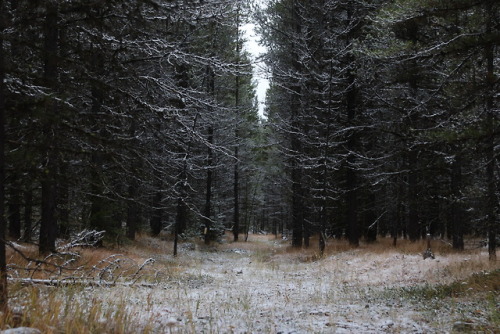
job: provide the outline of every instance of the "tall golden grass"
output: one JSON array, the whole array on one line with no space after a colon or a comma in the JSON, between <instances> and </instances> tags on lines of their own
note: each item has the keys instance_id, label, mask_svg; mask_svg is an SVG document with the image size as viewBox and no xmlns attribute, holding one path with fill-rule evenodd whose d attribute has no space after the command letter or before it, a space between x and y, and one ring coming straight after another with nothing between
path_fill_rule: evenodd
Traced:
<instances>
[{"instance_id":1,"label":"tall golden grass","mask_svg":"<svg viewBox=\"0 0 500 334\"><path fill-rule=\"evenodd\" d=\"M78 287L71 287L58 290L35 286L23 287L18 285L10 286L11 303L16 305L9 313L0 317L0 328L4 329L15 327L30 327L39 329L43 333L69 333L73 334L96 333L115 333L120 334L133 333L132 326L123 301L119 301L115 304L109 304L90 296L86 296Z\"/></svg>"},{"instance_id":2,"label":"tall golden grass","mask_svg":"<svg viewBox=\"0 0 500 334\"><path fill-rule=\"evenodd\" d=\"M350 245L346 239L328 239L324 253L325 256L332 255L337 253L355 250L362 253L389 253L416 254L424 252L427 248L427 240L420 240L413 242L406 239L398 239L395 247L392 238L382 237L373 242L368 242L360 241L359 246ZM464 251L456 250L452 248L451 244L443 240L436 239L431 241L431 250L436 254L456 254L464 253ZM319 251L319 241L317 236L310 237L310 243L309 247L295 248L289 246L285 248L287 253L314 254ZM478 248L465 250L465 253L478 253L482 250Z\"/></svg>"}]
</instances>

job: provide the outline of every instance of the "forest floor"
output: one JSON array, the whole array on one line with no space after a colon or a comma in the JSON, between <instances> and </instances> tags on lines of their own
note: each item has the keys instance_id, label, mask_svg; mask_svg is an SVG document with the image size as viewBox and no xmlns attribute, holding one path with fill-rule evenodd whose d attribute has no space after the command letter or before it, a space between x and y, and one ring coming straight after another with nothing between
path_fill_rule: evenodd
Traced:
<instances>
[{"instance_id":1,"label":"forest floor","mask_svg":"<svg viewBox=\"0 0 500 334\"><path fill-rule=\"evenodd\" d=\"M276 240L273 236L250 235L248 242L227 242L210 246L196 242L182 243L177 258L171 255L171 242L142 236L137 242L119 250L128 258L143 266L132 274L121 273L129 283L111 286L94 285L46 287L34 284L28 289L25 284L11 286L11 304L18 305L23 313L22 325L38 328L44 332L63 333L146 333L440 333L469 332L500 333L500 265L498 261L491 264L484 249L467 250L459 253L451 251L442 241L433 241L436 258L424 260L421 252L426 248L424 243L409 244L402 241L398 247L392 247L389 240L381 240L372 245L364 244L354 250L342 241L330 241L325 255L321 259L311 250L292 250L286 241ZM84 250L87 267L94 263L101 263L105 253L114 258L115 249L104 252L100 250ZM44 304L46 311L34 314Z\"/></svg>"}]
</instances>

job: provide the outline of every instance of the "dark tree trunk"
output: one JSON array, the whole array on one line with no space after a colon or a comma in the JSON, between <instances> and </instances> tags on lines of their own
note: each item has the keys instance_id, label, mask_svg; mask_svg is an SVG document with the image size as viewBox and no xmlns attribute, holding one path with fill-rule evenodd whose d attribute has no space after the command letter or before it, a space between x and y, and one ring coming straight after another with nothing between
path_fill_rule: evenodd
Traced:
<instances>
[{"instance_id":1,"label":"dark tree trunk","mask_svg":"<svg viewBox=\"0 0 500 334\"><path fill-rule=\"evenodd\" d=\"M57 231L55 214L56 208L56 201L55 194L56 192L55 179L44 178L42 182L42 208L39 243L39 254L46 254L51 252L55 252L55 243Z\"/></svg>"},{"instance_id":2,"label":"dark tree trunk","mask_svg":"<svg viewBox=\"0 0 500 334\"><path fill-rule=\"evenodd\" d=\"M494 97L497 93L495 90L494 57L494 48L493 44L487 44L485 51L487 71L486 83L488 88L486 99L486 107L487 117L486 122L487 132L486 155L487 163L486 167L487 189L487 211L488 247L489 259L496 262L496 240L498 225L497 216L498 206L498 202L496 194L496 185L495 170L496 166L495 147L495 125L497 121L494 112ZM493 21L493 1L488 1L486 5L487 25L486 29L487 33L491 34Z\"/></svg>"},{"instance_id":3,"label":"dark tree trunk","mask_svg":"<svg viewBox=\"0 0 500 334\"><path fill-rule=\"evenodd\" d=\"M417 241L420 236L418 206L419 200L418 185L418 148L413 146L415 138L412 138L410 134L408 134L410 139L408 146L407 161L407 169L408 185L407 189L408 193L408 203L407 232L409 240L413 242ZM407 65L408 77L408 85L412 99L418 100L419 84L421 73L420 65L415 59L411 59ZM409 23L405 32L407 39L417 44L419 37L419 26ZM409 116L406 126L408 129L418 124L418 115L413 111Z\"/></svg>"},{"instance_id":4,"label":"dark tree trunk","mask_svg":"<svg viewBox=\"0 0 500 334\"><path fill-rule=\"evenodd\" d=\"M291 138L291 160L292 206L291 210L292 218L292 247L299 248L303 245L304 228L303 201L302 168L299 157L302 152L302 147L301 140L297 134L302 132L303 122L300 118L301 110L301 96L302 88L300 82L292 82L291 89L292 94L290 104L290 113L292 129L289 135ZM301 5L299 0L293 0L291 9L293 32L300 36L302 28L301 15L300 16ZM291 57L293 70L297 73L301 73L303 65L300 60L300 57L296 50L300 47L292 40L291 49L292 53Z\"/></svg>"},{"instance_id":5,"label":"dark tree trunk","mask_svg":"<svg viewBox=\"0 0 500 334\"><path fill-rule=\"evenodd\" d=\"M135 240L136 233L138 228L140 217L138 200L139 186L137 176L139 174L140 166L138 160L134 159L131 164L130 167L132 174L130 177L128 188L127 213L126 224L127 228L126 233L126 237L130 240ZM136 135L136 129L137 125L136 122L133 118L130 127L130 137L135 139Z\"/></svg>"},{"instance_id":6,"label":"dark tree trunk","mask_svg":"<svg viewBox=\"0 0 500 334\"><path fill-rule=\"evenodd\" d=\"M376 216L375 210L376 202L374 193L370 193L368 196L368 206L370 206L366 209L365 218L365 229L366 233L365 237L366 241L370 243L376 241L378 228L378 224L377 219L381 219Z\"/></svg>"},{"instance_id":7,"label":"dark tree trunk","mask_svg":"<svg viewBox=\"0 0 500 334\"><path fill-rule=\"evenodd\" d=\"M184 160L182 168L179 172L179 178L177 181L177 199L176 214L174 232L174 256L178 255L177 254L178 239L180 234L182 234L187 226L187 204L188 194L187 190L188 186L188 160L190 157L191 152L192 138L189 138L187 142L187 146L184 150ZM189 88L189 67L186 63L176 65L176 70L175 77L178 83L179 87L185 88ZM193 121L192 130L195 133L198 115L196 115ZM185 104L182 104L181 108L185 108Z\"/></svg>"},{"instance_id":8,"label":"dark tree trunk","mask_svg":"<svg viewBox=\"0 0 500 334\"><path fill-rule=\"evenodd\" d=\"M326 195L328 181L327 183L326 153L324 157L325 160L323 166L323 171L322 180L323 185L322 192L323 192L321 201L320 220L319 245L320 256L323 256L326 246L326 240L327 214L327 193Z\"/></svg>"},{"instance_id":9,"label":"dark tree trunk","mask_svg":"<svg viewBox=\"0 0 500 334\"><path fill-rule=\"evenodd\" d=\"M303 201L301 181L301 175L300 171L297 166L292 166L292 231L292 246L298 248L302 247L303 239Z\"/></svg>"},{"instance_id":10,"label":"dark tree trunk","mask_svg":"<svg viewBox=\"0 0 500 334\"><path fill-rule=\"evenodd\" d=\"M275 236L276 240L278 236L278 223L277 219L273 216L272 221L272 234Z\"/></svg>"},{"instance_id":11,"label":"dark tree trunk","mask_svg":"<svg viewBox=\"0 0 500 334\"><path fill-rule=\"evenodd\" d=\"M291 176L292 206L291 210L292 218L292 247L299 248L303 246L304 228L304 214L303 209L304 201L302 181L302 176L301 165L299 160L299 156L302 150L302 146L300 140L295 133L291 133L291 149L292 153L291 162ZM295 90L292 96L291 108L292 108L291 114L292 122L293 132L299 131L301 127L301 123L299 119L300 99L300 87L294 87ZM296 68L298 68L300 64L296 64Z\"/></svg>"},{"instance_id":12,"label":"dark tree trunk","mask_svg":"<svg viewBox=\"0 0 500 334\"><path fill-rule=\"evenodd\" d=\"M183 233L187 226L187 209L188 209L186 201L187 199L187 186L188 182L187 177L187 167L188 169L187 161L187 157L189 153L190 149L188 148L184 162L183 171L181 172L179 185L178 186L178 193L176 213L176 218L174 232L174 248L173 255L176 256L178 252L178 245L179 235Z\"/></svg>"},{"instance_id":13,"label":"dark tree trunk","mask_svg":"<svg viewBox=\"0 0 500 334\"><path fill-rule=\"evenodd\" d=\"M6 112L5 79L4 52L3 34L0 33L0 311L6 314L8 307L7 280L6 258L5 237L6 226L5 215L5 162L5 116ZM6 24L6 20L3 0L0 0L0 31L4 31Z\"/></svg>"},{"instance_id":14,"label":"dark tree trunk","mask_svg":"<svg viewBox=\"0 0 500 334\"><path fill-rule=\"evenodd\" d=\"M360 232L358 219L357 214L358 207L357 206L357 191L356 186L357 184L355 171L351 167L347 167L346 187L347 187L346 201L347 209L347 217L348 236L349 244L355 246L359 246L359 238Z\"/></svg>"},{"instance_id":15,"label":"dark tree trunk","mask_svg":"<svg viewBox=\"0 0 500 334\"><path fill-rule=\"evenodd\" d=\"M235 157L234 172L233 188L234 196L234 204L233 227L233 233L234 241L237 242L239 238L240 221L239 198L239 165L238 158L239 160L238 153L239 149L237 145L234 150Z\"/></svg>"},{"instance_id":16,"label":"dark tree trunk","mask_svg":"<svg viewBox=\"0 0 500 334\"><path fill-rule=\"evenodd\" d=\"M360 228L358 218L358 204L357 206L358 198L358 178L355 163L356 163L354 155L352 152L356 150L358 138L357 137L357 133L351 132L347 141L347 152L346 189L347 224L349 245L359 246ZM356 105L357 93L355 85L355 78L353 74L350 74L349 83L350 88L347 94L346 103L347 101L347 118L349 126L353 126L356 115Z\"/></svg>"},{"instance_id":17,"label":"dark tree trunk","mask_svg":"<svg viewBox=\"0 0 500 334\"><path fill-rule=\"evenodd\" d=\"M91 161L91 165L90 180L91 184L90 205L90 213L89 224L92 229L99 231L106 231L107 227L106 221L108 220L108 216L106 210L105 200L102 193L100 175L99 171L101 170L103 161L102 154L98 152L92 153ZM102 240L95 246L102 247Z\"/></svg>"},{"instance_id":18,"label":"dark tree trunk","mask_svg":"<svg viewBox=\"0 0 500 334\"><path fill-rule=\"evenodd\" d=\"M110 220L110 215L109 204L105 196L102 185L101 175L103 172L103 168L105 157L103 152L98 149L91 153L90 190L90 219L89 224L92 229L99 231L106 231L108 237L110 232L108 224ZM104 100L104 94L101 88L95 80L91 80L91 96L92 100L91 111L92 116L98 120L101 113ZM104 65L100 50L93 49L91 59L92 70L97 77L102 73ZM99 247L103 246L102 238L96 246ZM101 129L99 134L105 136L105 130ZM93 130L98 131L97 125Z\"/></svg>"},{"instance_id":19,"label":"dark tree trunk","mask_svg":"<svg viewBox=\"0 0 500 334\"><path fill-rule=\"evenodd\" d=\"M234 149L234 155L235 159L234 166L233 194L234 198L233 229L233 233L234 241L237 242L239 238L240 222L239 183L239 136L238 125L236 125L235 132L235 137L236 143ZM236 32L237 36L236 41L236 51L237 63L241 62L240 61L240 41L239 37L240 29L240 15L239 8L238 6L236 16L237 21ZM235 80L235 107L237 111L240 106L240 75L236 73Z\"/></svg>"},{"instance_id":20,"label":"dark tree trunk","mask_svg":"<svg viewBox=\"0 0 500 334\"><path fill-rule=\"evenodd\" d=\"M32 222L33 200L33 191L30 189L24 191L24 233L23 240L26 242L31 242L32 236L32 230L33 226Z\"/></svg>"},{"instance_id":21,"label":"dark tree trunk","mask_svg":"<svg viewBox=\"0 0 500 334\"><path fill-rule=\"evenodd\" d=\"M396 216L393 223L391 232L393 241L393 246L396 247L397 245L397 241L399 233L400 227L402 224L403 210L403 206L401 196L402 191L398 191L398 193L396 201ZM402 185L401 181L399 185Z\"/></svg>"},{"instance_id":22,"label":"dark tree trunk","mask_svg":"<svg viewBox=\"0 0 500 334\"><path fill-rule=\"evenodd\" d=\"M59 184L57 193L58 197L57 201L58 203L57 211L59 232L59 236L63 238L69 238L70 234L69 217L70 207L69 198L68 171L68 166L66 162L60 161L59 163L60 167L59 178Z\"/></svg>"},{"instance_id":23,"label":"dark tree trunk","mask_svg":"<svg viewBox=\"0 0 500 334\"><path fill-rule=\"evenodd\" d=\"M417 206L418 200L418 193L417 162L417 151L411 148L408 157L408 221L408 228L407 226L408 236L410 241L414 242L418 240L420 235L419 230L419 218Z\"/></svg>"},{"instance_id":24,"label":"dark tree trunk","mask_svg":"<svg viewBox=\"0 0 500 334\"><path fill-rule=\"evenodd\" d=\"M283 206L280 206L280 222L279 231L282 237L283 237L284 231L286 226L285 221L285 215L284 211Z\"/></svg>"},{"instance_id":25,"label":"dark tree trunk","mask_svg":"<svg viewBox=\"0 0 500 334\"><path fill-rule=\"evenodd\" d=\"M187 193L186 186L187 188L186 170L181 177L182 181L180 182L178 199L177 203L176 218L176 225L175 232L177 237L180 234L184 233L187 227L187 202L186 204L187 197ZM187 166L184 167L187 168Z\"/></svg>"},{"instance_id":26,"label":"dark tree trunk","mask_svg":"<svg viewBox=\"0 0 500 334\"><path fill-rule=\"evenodd\" d=\"M10 197L8 203L9 233L9 237L15 240L20 239L21 235L21 199L20 192L18 182L14 181L11 185L10 193Z\"/></svg>"},{"instance_id":27,"label":"dark tree trunk","mask_svg":"<svg viewBox=\"0 0 500 334\"><path fill-rule=\"evenodd\" d=\"M150 222L150 226L152 235L155 236L159 235L161 231L162 227L162 212L163 214L162 205L162 194L161 190L160 190L162 186L161 181L157 182L159 183L158 187L153 197L152 206L152 211L153 209L152 216Z\"/></svg>"},{"instance_id":28,"label":"dark tree trunk","mask_svg":"<svg viewBox=\"0 0 500 334\"><path fill-rule=\"evenodd\" d=\"M174 249L173 254L175 257L178 253L178 242L179 236L182 232L180 227L186 224L187 216L187 209L183 196L179 196L178 199L177 205L177 209L176 222L174 230Z\"/></svg>"},{"instance_id":29,"label":"dark tree trunk","mask_svg":"<svg viewBox=\"0 0 500 334\"><path fill-rule=\"evenodd\" d=\"M488 181L487 197L488 195L487 203L488 217L487 215L488 243L488 249L489 259L492 261L496 261L496 246L497 224L496 214L497 208L497 204L495 188L495 178L494 174L495 164L495 160L493 152L494 150L492 141L490 142L487 148L487 153L486 157L489 160L486 167L486 176Z\"/></svg>"},{"instance_id":30,"label":"dark tree trunk","mask_svg":"<svg viewBox=\"0 0 500 334\"><path fill-rule=\"evenodd\" d=\"M42 191L41 220L40 229L39 252L45 254L55 251L55 242L57 234L56 201L56 196L57 188L56 181L57 159L55 131L55 123L57 116L57 111L58 107L55 99L49 99L46 104L43 130L46 142L46 159L41 183ZM58 79L58 2L48 1L46 4L44 53L44 81L47 87L55 93L57 89Z\"/></svg>"},{"instance_id":31,"label":"dark tree trunk","mask_svg":"<svg viewBox=\"0 0 500 334\"><path fill-rule=\"evenodd\" d=\"M323 256L326 247L327 235L328 207L328 190L329 186L328 177L328 159L329 153L328 149L330 145L331 126L332 100L334 87L330 83L328 93L328 111L326 119L326 123L327 125L325 133L325 142L323 154L322 173L321 177L322 179L322 193L320 215L320 223L319 244L320 256ZM330 61L329 76L329 81L332 82L334 73L333 60ZM324 25L325 16L322 16L321 24Z\"/></svg>"},{"instance_id":32,"label":"dark tree trunk","mask_svg":"<svg viewBox=\"0 0 500 334\"><path fill-rule=\"evenodd\" d=\"M313 227L311 221L310 222L311 217L311 213L309 209L309 203L310 196L309 189L307 186L303 186L301 191L302 203L302 216L301 221L302 219L303 233L303 245L306 249L310 247L310 239Z\"/></svg>"},{"instance_id":33,"label":"dark tree trunk","mask_svg":"<svg viewBox=\"0 0 500 334\"><path fill-rule=\"evenodd\" d=\"M127 224L126 237L130 240L135 240L135 237L137 230L139 218L139 209L137 201L138 188L137 183L134 179L129 186L128 193L129 198L127 202L127 213L126 226Z\"/></svg>"},{"instance_id":34,"label":"dark tree trunk","mask_svg":"<svg viewBox=\"0 0 500 334\"><path fill-rule=\"evenodd\" d=\"M212 228L211 218L212 214L212 193L213 173L212 169L213 161L213 151L212 147L208 147L207 158L207 165L206 188L205 200L204 215L204 221L205 229L204 242L208 245L211 241L215 239L214 231L213 233ZM214 132L212 126L210 126L208 132L208 141L211 146L213 143L213 136Z\"/></svg>"},{"instance_id":35,"label":"dark tree trunk","mask_svg":"<svg viewBox=\"0 0 500 334\"><path fill-rule=\"evenodd\" d=\"M452 244L454 249L460 250L464 250L463 227L463 214L461 200L462 175L461 164L461 157L459 153L457 153L454 161L452 166L451 177L451 190L453 197L453 201L451 204L451 217L452 239Z\"/></svg>"},{"instance_id":36,"label":"dark tree trunk","mask_svg":"<svg viewBox=\"0 0 500 334\"><path fill-rule=\"evenodd\" d=\"M305 248L309 248L310 246L310 241L311 231L312 227L310 222L309 222L305 219L303 219L303 243ZM303 218L308 217L308 213L305 211L303 214ZM306 208L307 207L303 206L303 209L306 210Z\"/></svg>"},{"instance_id":37,"label":"dark tree trunk","mask_svg":"<svg viewBox=\"0 0 500 334\"><path fill-rule=\"evenodd\" d=\"M405 226L405 220L406 216L405 212L404 199L406 193L405 180L403 174L399 174L395 179L396 185L396 198L395 217L391 231L393 240L393 246L396 247L397 245L397 240ZM399 171L406 163L405 163L404 159L397 159L396 166Z\"/></svg>"},{"instance_id":38,"label":"dark tree trunk","mask_svg":"<svg viewBox=\"0 0 500 334\"><path fill-rule=\"evenodd\" d=\"M320 256L323 256L326 246L326 233L322 230L319 235L319 244Z\"/></svg>"}]
</instances>

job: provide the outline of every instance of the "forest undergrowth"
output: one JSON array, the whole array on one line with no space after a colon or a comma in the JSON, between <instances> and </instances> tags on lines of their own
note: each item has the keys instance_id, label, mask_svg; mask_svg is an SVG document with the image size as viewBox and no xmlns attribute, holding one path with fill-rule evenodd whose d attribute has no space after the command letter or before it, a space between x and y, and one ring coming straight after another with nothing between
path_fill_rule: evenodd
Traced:
<instances>
[{"instance_id":1,"label":"forest undergrowth","mask_svg":"<svg viewBox=\"0 0 500 334\"><path fill-rule=\"evenodd\" d=\"M83 248L37 260L36 249L28 245L16 244L23 254L8 250L10 312L1 318L1 328L24 327L36 328L42 333L387 333L500 332L500 264L488 261L487 250L475 247L457 253L444 241L432 240L432 249L436 258L424 260L422 254L426 247L425 242L410 243L404 240L398 241L397 247L392 247L392 240L386 239L352 248L344 240L329 240L325 255L321 258L315 250L316 240L312 240L310 249L292 249L287 241L264 235L250 235L248 241L215 243L208 246L197 240L181 242L177 258L172 256L172 242L140 235L134 243L106 248Z\"/></svg>"}]
</instances>

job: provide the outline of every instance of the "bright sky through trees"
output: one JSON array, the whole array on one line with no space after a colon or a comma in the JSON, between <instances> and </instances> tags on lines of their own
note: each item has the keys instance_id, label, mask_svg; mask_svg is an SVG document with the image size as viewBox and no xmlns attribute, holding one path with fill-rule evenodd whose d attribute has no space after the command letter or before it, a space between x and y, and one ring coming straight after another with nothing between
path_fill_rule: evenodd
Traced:
<instances>
[{"instance_id":1,"label":"bright sky through trees","mask_svg":"<svg viewBox=\"0 0 500 334\"><path fill-rule=\"evenodd\" d=\"M261 118L266 116L264 114L266 92L269 87L269 81L267 73L265 66L263 62L259 60L259 56L266 52L266 48L259 44L259 37L255 31L255 23L249 23L245 25L244 24L243 28L245 32L245 37L246 41L245 46L246 50L250 53L252 57L253 65L254 77L257 84L256 91L259 104L259 115Z\"/></svg>"}]
</instances>

